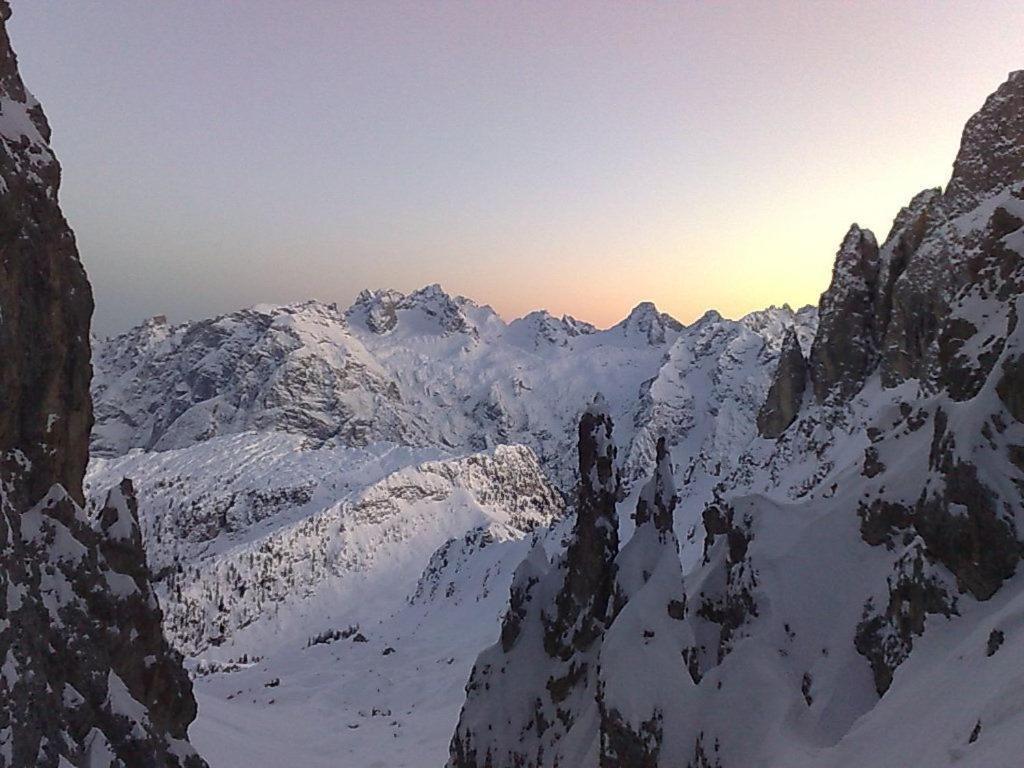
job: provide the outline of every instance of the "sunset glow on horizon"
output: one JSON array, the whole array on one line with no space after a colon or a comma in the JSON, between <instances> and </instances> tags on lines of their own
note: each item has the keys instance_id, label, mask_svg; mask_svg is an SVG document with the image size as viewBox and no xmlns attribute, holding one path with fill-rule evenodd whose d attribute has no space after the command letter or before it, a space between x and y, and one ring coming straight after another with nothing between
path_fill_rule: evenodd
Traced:
<instances>
[{"instance_id":1,"label":"sunset glow on horizon","mask_svg":"<svg viewBox=\"0 0 1024 768\"><path fill-rule=\"evenodd\" d=\"M211 315L254 303L318 298L347 305L363 287L411 290L432 283L492 306L508 320L540 307L608 327L647 299L686 323L713 308L732 318L771 304L816 304L842 236L855 220L883 239L895 215L920 189L946 184L964 123L1011 70L1024 67L1020 44L1024 7L1012 2L730 3L337 3L325 1L226 3L40 3L12 0L11 32L26 80L46 107L64 174L61 198L97 295L96 332L109 334L163 311L174 321Z\"/></svg>"}]
</instances>

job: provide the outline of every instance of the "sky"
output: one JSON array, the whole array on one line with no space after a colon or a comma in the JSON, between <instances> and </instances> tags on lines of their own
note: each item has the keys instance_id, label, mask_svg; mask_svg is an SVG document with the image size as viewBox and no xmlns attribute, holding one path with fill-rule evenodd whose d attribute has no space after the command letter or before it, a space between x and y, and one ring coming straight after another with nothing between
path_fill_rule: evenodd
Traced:
<instances>
[{"instance_id":1,"label":"sky","mask_svg":"<svg viewBox=\"0 0 1024 768\"><path fill-rule=\"evenodd\" d=\"M47 111L63 170L62 207L73 228L96 295L95 333L108 335L160 313L176 321L209 316L250 304L315 298L347 304L364 288L411 290L432 282L492 306L508 320L538 307L608 326L646 299L687 323L712 307L733 318L769 304L813 304L827 285L836 248L852 221L885 235L897 211L919 190L947 182L963 124L1012 69L1024 68L1024 3L983 0L968 2L514 2L278 0L14 0L10 31L26 83Z\"/></svg>"}]
</instances>

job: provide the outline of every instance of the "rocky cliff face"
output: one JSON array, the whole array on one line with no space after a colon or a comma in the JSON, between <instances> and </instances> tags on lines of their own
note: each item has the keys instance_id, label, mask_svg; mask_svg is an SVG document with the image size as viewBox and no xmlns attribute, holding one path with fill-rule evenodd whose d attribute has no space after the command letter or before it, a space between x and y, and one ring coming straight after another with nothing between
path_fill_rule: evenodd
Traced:
<instances>
[{"instance_id":1,"label":"rocky cliff face","mask_svg":"<svg viewBox=\"0 0 1024 768\"><path fill-rule=\"evenodd\" d=\"M56 203L60 169L48 145L50 131L40 106L24 88L4 25L0 25L0 359L0 391L4 400L0 413L0 618L0 766L204 766L188 744L186 730L195 715L195 703L179 657L168 648L161 631L161 613L149 584L131 484L125 482L110 492L93 517L83 512L83 483L91 422L89 324L92 308L91 291L78 258L74 238ZM0 19L6 23L11 9L2 1Z\"/></svg>"},{"instance_id":2,"label":"rocky cliff face","mask_svg":"<svg viewBox=\"0 0 1024 768\"><path fill-rule=\"evenodd\" d=\"M873 305L879 270L878 246L872 233L853 225L845 237L836 257L831 284L821 298L819 309L819 328L810 354L810 368L815 394L820 403L832 396L845 401L858 391L877 362L877 341Z\"/></svg>"},{"instance_id":3,"label":"rocky cliff face","mask_svg":"<svg viewBox=\"0 0 1024 768\"><path fill-rule=\"evenodd\" d=\"M761 436L771 438L779 437L794 421L802 404L808 376L807 365L800 347L795 329L790 329L784 338L777 368L765 401L758 413L757 420L758 431Z\"/></svg>"},{"instance_id":4,"label":"rocky cliff face","mask_svg":"<svg viewBox=\"0 0 1024 768\"><path fill-rule=\"evenodd\" d=\"M1017 670L1024 646L1017 619L1024 607L1018 572L1024 547L1024 423L1022 417L1024 330L1018 321L1024 306L1024 76L1015 72L969 121L947 190L925 190L899 213L884 243L855 225L843 239L808 358L789 337L761 412L760 432L773 440L754 440L714 486L703 512L704 556L684 575L666 566L662 583L653 564L637 569L655 596L648 605L632 589L617 588L599 638L571 668L538 653L532 623L545 615L566 569L533 554L514 585L511 616L519 628L512 643L483 652L467 688L467 701L452 744L452 766L781 766L833 766L1012 763L1024 745ZM622 584L630 570L626 556L650 524L643 520L616 558L598 568ZM556 705L551 690L572 692Z\"/></svg>"}]
</instances>

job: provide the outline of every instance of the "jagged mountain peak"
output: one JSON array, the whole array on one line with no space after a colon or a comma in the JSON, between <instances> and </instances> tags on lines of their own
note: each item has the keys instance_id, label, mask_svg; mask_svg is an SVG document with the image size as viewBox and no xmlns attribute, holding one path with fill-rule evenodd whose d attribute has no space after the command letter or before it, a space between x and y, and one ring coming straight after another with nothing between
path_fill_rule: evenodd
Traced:
<instances>
[{"instance_id":1,"label":"jagged mountain peak","mask_svg":"<svg viewBox=\"0 0 1024 768\"><path fill-rule=\"evenodd\" d=\"M561 315L560 322L574 335L587 335L597 332L596 326L588 322L576 318L567 314Z\"/></svg>"},{"instance_id":2,"label":"jagged mountain peak","mask_svg":"<svg viewBox=\"0 0 1024 768\"><path fill-rule=\"evenodd\" d=\"M691 327L709 324L714 324L722 322L725 318L720 312L714 309L708 309L700 317L691 324Z\"/></svg>"},{"instance_id":3,"label":"jagged mountain peak","mask_svg":"<svg viewBox=\"0 0 1024 768\"><path fill-rule=\"evenodd\" d=\"M847 399L860 389L877 360L877 332L873 310L879 269L879 248L873 233L853 224L845 235L835 259L831 282L827 290L822 294L819 307L819 324L810 355L810 367L815 393L820 403L832 396Z\"/></svg>"},{"instance_id":4,"label":"jagged mountain peak","mask_svg":"<svg viewBox=\"0 0 1024 768\"><path fill-rule=\"evenodd\" d=\"M922 213L926 213L942 196L942 189L938 187L932 187L923 190L915 195L897 214L886 238L886 244L892 242L894 237L912 223L914 219L920 217Z\"/></svg>"},{"instance_id":5,"label":"jagged mountain peak","mask_svg":"<svg viewBox=\"0 0 1024 768\"><path fill-rule=\"evenodd\" d=\"M433 283L407 294L391 289L363 290L345 314L356 329L364 327L376 335L385 335L398 330L408 335L461 334L476 336L489 325L502 323L492 309L463 296L454 296L445 291L439 283Z\"/></svg>"},{"instance_id":6,"label":"jagged mountain peak","mask_svg":"<svg viewBox=\"0 0 1024 768\"><path fill-rule=\"evenodd\" d=\"M474 303L464 297L452 295L445 290L440 283L431 283L411 292L404 297L405 302L410 305L414 304L439 305L456 305L468 302Z\"/></svg>"},{"instance_id":7,"label":"jagged mountain peak","mask_svg":"<svg viewBox=\"0 0 1024 768\"><path fill-rule=\"evenodd\" d=\"M680 322L666 313L661 313L653 302L645 301L636 305L624 319L614 326L612 330L617 330L627 335L636 335L646 339L649 344L659 345L671 342L684 327Z\"/></svg>"},{"instance_id":8,"label":"jagged mountain peak","mask_svg":"<svg viewBox=\"0 0 1024 768\"><path fill-rule=\"evenodd\" d=\"M958 154L954 162L952 175L944 194L944 203L950 216L959 215L1006 186L1024 177L1024 69L1010 73L1006 81L988 97L980 110L970 118L964 129Z\"/></svg>"},{"instance_id":9,"label":"jagged mountain peak","mask_svg":"<svg viewBox=\"0 0 1024 768\"><path fill-rule=\"evenodd\" d=\"M559 319L545 309L533 311L509 323L508 330L510 338L517 339L521 334L527 346L539 347L545 344L566 347L574 337L596 333L597 329L592 325L564 314Z\"/></svg>"},{"instance_id":10,"label":"jagged mountain peak","mask_svg":"<svg viewBox=\"0 0 1024 768\"><path fill-rule=\"evenodd\" d=\"M376 334L386 334L394 329L398 321L396 310L397 304L405 298L403 294L391 289L381 289L375 290L363 289L357 297L355 301L345 312L346 319L355 325L362 323L367 329Z\"/></svg>"}]
</instances>

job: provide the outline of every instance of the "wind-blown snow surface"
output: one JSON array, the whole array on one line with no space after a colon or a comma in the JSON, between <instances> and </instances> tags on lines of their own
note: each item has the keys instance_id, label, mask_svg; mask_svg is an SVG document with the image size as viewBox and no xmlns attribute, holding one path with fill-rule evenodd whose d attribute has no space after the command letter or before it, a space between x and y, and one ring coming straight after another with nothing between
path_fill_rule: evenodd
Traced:
<instances>
[{"instance_id":1,"label":"wind-blown snow surface","mask_svg":"<svg viewBox=\"0 0 1024 768\"><path fill-rule=\"evenodd\" d=\"M159 319L96 345L94 386L97 418L88 484L94 498L125 475L135 479L143 532L172 642L192 657L200 714L191 734L213 767L283 765L420 766L444 763L474 657L497 637L514 570L538 537L552 556L562 549L564 501L575 481L575 433L580 413L598 389L605 394L629 480L645 477L653 466L655 439L668 433L682 495L701 501L676 517L685 559L693 562L700 553L699 509L712 487L705 475L724 473L756 433L755 414L764 398L788 327L809 347L817 312L775 307L732 322L712 312L686 328L646 304L608 331L539 311L507 324L486 307L430 287L406 296L388 291L364 294L347 312L321 303L255 307L212 320L171 327Z\"/></svg>"}]
</instances>

